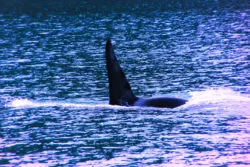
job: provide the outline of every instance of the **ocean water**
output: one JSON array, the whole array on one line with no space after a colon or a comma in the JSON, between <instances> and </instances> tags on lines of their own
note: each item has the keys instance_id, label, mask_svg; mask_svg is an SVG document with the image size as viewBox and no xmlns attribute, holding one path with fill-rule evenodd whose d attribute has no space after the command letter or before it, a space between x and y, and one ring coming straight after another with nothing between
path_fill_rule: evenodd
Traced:
<instances>
[{"instance_id":1,"label":"ocean water","mask_svg":"<svg viewBox=\"0 0 250 167\"><path fill-rule=\"evenodd\" d=\"M106 3L98 1L39 1L1 1L0 14L0 166L7 166L197 166L250 166L250 7L247 1L178 1L174 2L165 0L154 3L147 1L124 2L120 1L110 1ZM104 56L106 39L112 40L117 57L126 75L135 94L140 97L159 97L164 96L184 98L188 100L187 104L174 109L112 106L108 104L108 82Z\"/></svg>"}]
</instances>

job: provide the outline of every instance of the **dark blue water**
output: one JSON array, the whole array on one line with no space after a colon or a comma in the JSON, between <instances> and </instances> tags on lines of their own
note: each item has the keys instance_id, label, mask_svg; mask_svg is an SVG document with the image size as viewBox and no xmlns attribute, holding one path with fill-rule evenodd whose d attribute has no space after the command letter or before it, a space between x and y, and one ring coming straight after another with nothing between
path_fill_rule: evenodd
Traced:
<instances>
[{"instance_id":1,"label":"dark blue water","mask_svg":"<svg viewBox=\"0 0 250 167\"><path fill-rule=\"evenodd\" d=\"M228 2L220 1L195 1L188 3L184 1L141 2L97 2L75 1L70 3L56 1L31 3L24 1L20 4L13 0L13 3L4 2L0 9L0 158L0 165L6 166L147 166L250 166L250 22L250 9L247 1ZM105 43L108 38L112 39L116 54L135 94L141 97L156 97L167 96L188 99L188 103L176 109L166 109L112 106L108 104L108 81L106 72L104 55Z\"/></svg>"}]
</instances>

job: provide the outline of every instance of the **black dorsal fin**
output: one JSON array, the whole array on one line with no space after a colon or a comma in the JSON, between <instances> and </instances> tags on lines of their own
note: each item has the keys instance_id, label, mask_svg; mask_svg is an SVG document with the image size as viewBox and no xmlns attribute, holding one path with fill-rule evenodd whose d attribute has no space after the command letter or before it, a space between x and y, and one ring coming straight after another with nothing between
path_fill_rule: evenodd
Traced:
<instances>
[{"instance_id":1,"label":"black dorsal fin","mask_svg":"<svg viewBox=\"0 0 250 167\"><path fill-rule=\"evenodd\" d=\"M110 40L108 40L106 44L106 54L105 52L106 58L106 65L108 74L109 84L109 97L110 99L109 104L114 105L133 105L137 98L133 93L129 84L124 73L121 68L114 53L114 51Z\"/></svg>"}]
</instances>

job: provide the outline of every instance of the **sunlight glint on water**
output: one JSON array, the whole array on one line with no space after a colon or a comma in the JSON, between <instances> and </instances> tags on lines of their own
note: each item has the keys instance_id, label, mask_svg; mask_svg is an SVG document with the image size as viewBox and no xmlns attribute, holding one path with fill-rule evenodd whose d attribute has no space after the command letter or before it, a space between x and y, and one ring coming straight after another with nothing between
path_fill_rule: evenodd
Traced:
<instances>
[{"instance_id":1,"label":"sunlight glint on water","mask_svg":"<svg viewBox=\"0 0 250 167\"><path fill-rule=\"evenodd\" d=\"M249 49L249 16L248 1L226 2L220 0L214 1L163 1L157 3L146 0L142 2L111 2L93 1L55 2L45 0L37 2L25 1L18 3L13 0L13 4L6 1L0 7L0 132L0 166L129 166L249 166L250 135ZM175 109L166 109L112 106L108 104L108 84L104 54L105 43L108 38L112 39L117 57L126 75L135 94L140 97L163 97L168 96L189 99L188 103Z\"/></svg>"}]
</instances>

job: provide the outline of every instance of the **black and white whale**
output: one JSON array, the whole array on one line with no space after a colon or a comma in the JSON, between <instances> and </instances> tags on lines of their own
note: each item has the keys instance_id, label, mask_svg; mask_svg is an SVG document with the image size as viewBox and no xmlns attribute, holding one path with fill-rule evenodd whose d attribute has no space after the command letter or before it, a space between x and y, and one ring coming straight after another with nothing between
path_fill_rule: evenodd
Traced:
<instances>
[{"instance_id":1,"label":"black and white whale","mask_svg":"<svg viewBox=\"0 0 250 167\"><path fill-rule=\"evenodd\" d=\"M186 103L188 101L187 100L176 98L168 98L170 97L162 98L164 97L158 98L139 98L135 96L131 89L130 85L127 80L125 75L120 66L114 53L113 46L112 48L111 40L108 40L106 44L106 50L105 54L106 58L106 65L108 74L109 86L109 103L110 105L131 106L138 106L151 107L170 108L174 108L182 105Z\"/></svg>"}]
</instances>

